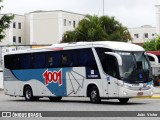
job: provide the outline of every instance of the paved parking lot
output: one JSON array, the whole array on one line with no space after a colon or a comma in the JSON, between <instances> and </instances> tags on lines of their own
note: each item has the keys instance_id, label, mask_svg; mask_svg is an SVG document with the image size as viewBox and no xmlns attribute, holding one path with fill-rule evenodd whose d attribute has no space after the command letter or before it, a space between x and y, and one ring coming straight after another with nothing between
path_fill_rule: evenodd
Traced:
<instances>
[{"instance_id":1,"label":"paved parking lot","mask_svg":"<svg viewBox=\"0 0 160 120\"><path fill-rule=\"evenodd\" d=\"M30 102L25 101L23 97L12 97L4 95L3 91L0 91L0 111L141 111L160 111L160 99L140 99L138 98L130 99L129 103L124 105L119 103L119 101L117 100L103 100L102 103L98 104L94 104L90 103L89 98L75 97L69 97L63 98L61 102L52 102L47 98L43 98L38 101L34 101ZM117 119L112 117L111 117L110 119ZM57 118L56 116L56 119L63 119L61 118ZM65 119L71 119L69 118L62 118ZM127 120L126 116L125 118L122 118ZM131 118L134 119L138 120L137 119L137 118ZM154 119L158 119L157 117L155 118L153 118ZM75 119L79 119L81 118L77 118ZM150 119L152 119L152 118L147 118ZM89 120L86 118L85 118L85 119ZM142 118L138 118L139 119L141 119ZM148 119L146 118L144 118L144 119ZM38 118L33 118L36 119Z\"/></svg>"}]
</instances>

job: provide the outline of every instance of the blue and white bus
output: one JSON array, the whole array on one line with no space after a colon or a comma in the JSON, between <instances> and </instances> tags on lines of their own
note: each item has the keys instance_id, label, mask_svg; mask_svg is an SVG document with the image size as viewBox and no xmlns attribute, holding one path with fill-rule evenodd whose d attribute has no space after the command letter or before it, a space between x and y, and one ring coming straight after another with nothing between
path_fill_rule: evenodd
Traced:
<instances>
[{"instance_id":1,"label":"blue and white bus","mask_svg":"<svg viewBox=\"0 0 160 120\"><path fill-rule=\"evenodd\" d=\"M14 96L18 96L25 97L26 101L37 100L42 97L47 97L53 101L58 101L62 99L62 97L75 96L90 97L91 103L99 103L103 99L119 99L119 101L123 103L127 103L129 99L138 96L152 96L153 92L153 84L152 80L151 70L148 58L143 48L137 45L132 44L128 43L118 42L113 42L108 41L104 42L82 42L72 43L56 44L49 47L39 48L20 51L12 52L8 54L4 55L4 90L6 95Z\"/></svg>"}]
</instances>

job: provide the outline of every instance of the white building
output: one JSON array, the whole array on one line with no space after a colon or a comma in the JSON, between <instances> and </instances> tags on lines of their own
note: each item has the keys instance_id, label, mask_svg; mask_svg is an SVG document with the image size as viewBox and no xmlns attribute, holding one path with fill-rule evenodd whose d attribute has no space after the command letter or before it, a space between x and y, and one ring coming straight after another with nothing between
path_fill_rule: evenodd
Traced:
<instances>
[{"instance_id":1,"label":"white building","mask_svg":"<svg viewBox=\"0 0 160 120\"><path fill-rule=\"evenodd\" d=\"M74 30L77 25L78 25L79 21L83 19L86 16L81 14L70 12L59 10L55 11L37 11L25 14L26 15L15 15L15 17L12 21L10 25L10 28L5 31L6 35L6 37L2 41L0 44L1 45L28 45L51 44L59 43L62 39L64 33L69 30Z\"/></svg>"},{"instance_id":2,"label":"white building","mask_svg":"<svg viewBox=\"0 0 160 120\"><path fill-rule=\"evenodd\" d=\"M26 27L25 22L25 16L21 15L15 15L14 21L13 19L10 25L10 28L5 30L5 34L6 34L5 38L0 42L0 45L19 45L27 43L24 41L26 40L25 31L26 28L25 25Z\"/></svg>"},{"instance_id":3,"label":"white building","mask_svg":"<svg viewBox=\"0 0 160 120\"><path fill-rule=\"evenodd\" d=\"M25 15L26 17L26 44L31 44L29 45L36 44L48 44L59 43L62 39L64 33L69 30L74 30L77 25L78 25L79 21L83 19L85 17L84 15L75 13L58 10L59 11L36 11Z\"/></svg>"},{"instance_id":4,"label":"white building","mask_svg":"<svg viewBox=\"0 0 160 120\"><path fill-rule=\"evenodd\" d=\"M156 5L155 8L156 6L156 33L160 35L160 5Z\"/></svg>"},{"instance_id":5,"label":"white building","mask_svg":"<svg viewBox=\"0 0 160 120\"><path fill-rule=\"evenodd\" d=\"M156 38L157 34L156 33L156 27L153 27L149 25L145 25L137 28L130 28L128 29L130 33L132 38L132 42L135 43L139 44L143 44L143 43L155 38Z\"/></svg>"}]
</instances>

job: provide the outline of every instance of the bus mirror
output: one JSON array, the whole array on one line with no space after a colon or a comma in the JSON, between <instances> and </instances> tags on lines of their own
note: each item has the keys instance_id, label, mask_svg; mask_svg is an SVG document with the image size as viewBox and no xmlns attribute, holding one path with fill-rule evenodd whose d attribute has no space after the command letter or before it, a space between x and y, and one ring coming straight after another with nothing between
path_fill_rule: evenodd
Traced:
<instances>
[{"instance_id":1,"label":"bus mirror","mask_svg":"<svg viewBox=\"0 0 160 120\"><path fill-rule=\"evenodd\" d=\"M150 61L150 63L154 65L158 65L159 64L158 57L156 55L149 53L145 53L146 55L154 59L154 61Z\"/></svg>"},{"instance_id":2,"label":"bus mirror","mask_svg":"<svg viewBox=\"0 0 160 120\"><path fill-rule=\"evenodd\" d=\"M117 60L119 66L122 66L122 59L120 55L116 53L112 52L105 52L105 54L111 55L115 57Z\"/></svg>"}]
</instances>

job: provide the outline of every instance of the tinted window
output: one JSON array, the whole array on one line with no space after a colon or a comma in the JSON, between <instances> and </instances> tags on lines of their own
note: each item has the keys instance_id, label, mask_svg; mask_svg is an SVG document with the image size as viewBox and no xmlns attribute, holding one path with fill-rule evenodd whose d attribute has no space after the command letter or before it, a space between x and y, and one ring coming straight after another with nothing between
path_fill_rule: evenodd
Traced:
<instances>
[{"instance_id":1,"label":"tinted window","mask_svg":"<svg viewBox=\"0 0 160 120\"><path fill-rule=\"evenodd\" d=\"M18 65L19 62L19 66L17 66L16 67L20 69L27 69L31 68L31 54L21 54L17 55L18 57L18 61L16 61L16 64ZM17 64L17 62L18 62L18 63Z\"/></svg>"},{"instance_id":2,"label":"tinted window","mask_svg":"<svg viewBox=\"0 0 160 120\"><path fill-rule=\"evenodd\" d=\"M81 51L80 49L79 56L79 64L80 66L84 66L93 68L97 68L96 62L93 54L92 49L82 49Z\"/></svg>"},{"instance_id":3,"label":"tinted window","mask_svg":"<svg viewBox=\"0 0 160 120\"><path fill-rule=\"evenodd\" d=\"M47 60L46 67L60 67L61 63L61 55L59 51L55 52L48 52L47 55L47 59L46 62Z\"/></svg>"},{"instance_id":4,"label":"tinted window","mask_svg":"<svg viewBox=\"0 0 160 120\"><path fill-rule=\"evenodd\" d=\"M93 69L97 69L97 65L93 54L92 49L88 49L90 48L86 49L81 49L71 50L59 51L47 52L29 53L25 54L9 55L5 56L5 67L11 69L31 69L44 68L48 68L69 67L79 67L77 66L89 67Z\"/></svg>"},{"instance_id":5,"label":"tinted window","mask_svg":"<svg viewBox=\"0 0 160 120\"><path fill-rule=\"evenodd\" d=\"M6 68L11 69L15 68L15 64L13 63L15 63L15 59L13 55L6 55L4 56L5 66Z\"/></svg>"},{"instance_id":6,"label":"tinted window","mask_svg":"<svg viewBox=\"0 0 160 120\"><path fill-rule=\"evenodd\" d=\"M33 53L32 56L32 64L33 68L44 68L45 67L45 63L46 59L45 53Z\"/></svg>"},{"instance_id":7,"label":"tinted window","mask_svg":"<svg viewBox=\"0 0 160 120\"><path fill-rule=\"evenodd\" d=\"M117 69L118 64L116 58L114 56L110 55L107 55L106 53L105 58L103 64L102 62L103 69L105 73L114 77L117 77L118 79L118 67Z\"/></svg>"}]
</instances>

